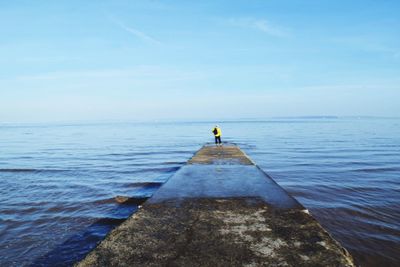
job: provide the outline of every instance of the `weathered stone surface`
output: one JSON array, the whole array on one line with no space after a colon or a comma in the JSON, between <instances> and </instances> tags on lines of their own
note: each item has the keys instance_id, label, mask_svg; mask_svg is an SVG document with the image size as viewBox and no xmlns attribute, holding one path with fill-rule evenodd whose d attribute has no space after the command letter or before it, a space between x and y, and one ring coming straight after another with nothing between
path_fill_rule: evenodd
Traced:
<instances>
[{"instance_id":1,"label":"weathered stone surface","mask_svg":"<svg viewBox=\"0 0 400 267\"><path fill-rule=\"evenodd\" d=\"M192 199L179 202L169 202L146 205L119 227L110 233L104 241L77 266L231 266L353 266L351 258L310 215L301 210L275 209L269 207L263 200L255 198L227 198L223 199Z\"/></svg>"},{"instance_id":2,"label":"weathered stone surface","mask_svg":"<svg viewBox=\"0 0 400 267\"><path fill-rule=\"evenodd\" d=\"M140 205L145 202L148 198L149 197L135 197L121 196L117 196L114 198L117 203L122 204L133 204Z\"/></svg>"},{"instance_id":3,"label":"weathered stone surface","mask_svg":"<svg viewBox=\"0 0 400 267\"><path fill-rule=\"evenodd\" d=\"M76 266L354 266L352 258L319 224L296 200L289 195L266 174L255 165L251 161L238 147L226 145L222 147L204 146L195 156L160 188L150 200L145 203L141 209L113 231L81 262Z\"/></svg>"}]
</instances>

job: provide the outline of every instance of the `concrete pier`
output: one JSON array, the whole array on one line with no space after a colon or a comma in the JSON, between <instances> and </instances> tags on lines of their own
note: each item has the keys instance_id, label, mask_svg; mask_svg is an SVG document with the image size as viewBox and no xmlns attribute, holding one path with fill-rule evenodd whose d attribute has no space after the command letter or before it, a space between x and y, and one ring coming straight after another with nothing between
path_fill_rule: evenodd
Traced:
<instances>
[{"instance_id":1,"label":"concrete pier","mask_svg":"<svg viewBox=\"0 0 400 267\"><path fill-rule=\"evenodd\" d=\"M90 253L76 266L354 266L352 258L344 248L328 234L310 214L307 210L258 167L235 145L226 145L222 147L207 145L200 150L157 191L139 210L113 231Z\"/></svg>"}]
</instances>

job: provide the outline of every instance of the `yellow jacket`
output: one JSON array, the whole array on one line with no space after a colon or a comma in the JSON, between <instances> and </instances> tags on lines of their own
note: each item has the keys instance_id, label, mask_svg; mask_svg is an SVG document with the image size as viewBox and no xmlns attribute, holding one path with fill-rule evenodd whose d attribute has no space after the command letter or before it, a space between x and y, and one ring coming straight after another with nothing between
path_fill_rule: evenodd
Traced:
<instances>
[{"instance_id":1,"label":"yellow jacket","mask_svg":"<svg viewBox=\"0 0 400 267\"><path fill-rule=\"evenodd\" d=\"M217 131L217 132L218 133L214 134L216 138L217 137L221 136L222 133L220 128L216 127L214 127L212 131L213 133L215 128Z\"/></svg>"}]
</instances>

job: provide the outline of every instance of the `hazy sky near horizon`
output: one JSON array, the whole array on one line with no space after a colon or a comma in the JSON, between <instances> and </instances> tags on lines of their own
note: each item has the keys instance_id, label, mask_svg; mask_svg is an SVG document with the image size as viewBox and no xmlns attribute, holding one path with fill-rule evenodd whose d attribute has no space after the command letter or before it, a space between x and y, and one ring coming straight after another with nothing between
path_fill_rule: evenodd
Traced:
<instances>
[{"instance_id":1,"label":"hazy sky near horizon","mask_svg":"<svg viewBox=\"0 0 400 267\"><path fill-rule=\"evenodd\" d=\"M20 122L80 120L232 119L279 116L335 115L342 116L400 116L400 1L350 0L331 0L189 1L132 1L128 0L106 1L99 0L85 1L4 1L0 0L0 122Z\"/></svg>"}]
</instances>

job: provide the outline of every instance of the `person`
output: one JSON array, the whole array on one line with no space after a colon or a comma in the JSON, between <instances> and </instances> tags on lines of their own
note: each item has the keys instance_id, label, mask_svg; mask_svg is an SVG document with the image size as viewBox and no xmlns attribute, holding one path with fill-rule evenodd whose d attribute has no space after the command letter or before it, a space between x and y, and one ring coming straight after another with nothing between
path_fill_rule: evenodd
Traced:
<instances>
[{"instance_id":1,"label":"person","mask_svg":"<svg viewBox=\"0 0 400 267\"><path fill-rule=\"evenodd\" d=\"M221 139L221 130L218 126L217 124L212 131L215 137L215 143L218 147L218 145L222 145L221 142L222 144Z\"/></svg>"}]
</instances>

